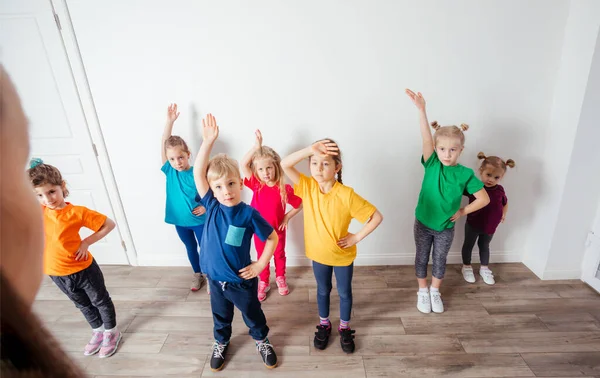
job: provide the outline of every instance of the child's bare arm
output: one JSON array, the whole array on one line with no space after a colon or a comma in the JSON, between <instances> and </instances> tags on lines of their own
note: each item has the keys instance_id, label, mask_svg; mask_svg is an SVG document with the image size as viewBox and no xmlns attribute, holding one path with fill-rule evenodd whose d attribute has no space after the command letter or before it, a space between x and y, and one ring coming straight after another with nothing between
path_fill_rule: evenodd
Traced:
<instances>
[{"instance_id":1,"label":"child's bare arm","mask_svg":"<svg viewBox=\"0 0 600 378\"><path fill-rule=\"evenodd\" d=\"M295 152L285 157L281 163L283 169L286 174L294 184L298 183L300 179L300 172L294 166L306 158L316 154L323 155L338 155L339 149L336 144L327 139L322 141L319 141L305 148Z\"/></svg>"},{"instance_id":2,"label":"child's bare arm","mask_svg":"<svg viewBox=\"0 0 600 378\"><path fill-rule=\"evenodd\" d=\"M262 144L262 135L260 130L255 130L255 143L251 149L245 154L240 163L242 173L244 177L249 180L252 176L253 173L250 166L251 166L253 155L261 148Z\"/></svg>"},{"instance_id":3,"label":"child's bare arm","mask_svg":"<svg viewBox=\"0 0 600 378\"><path fill-rule=\"evenodd\" d=\"M200 197L204 197L209 190L209 185L206 176L210 153L214 144L218 137L219 132L219 128L213 115L209 113L203 120L203 128L202 130L203 140L194 164L194 180Z\"/></svg>"},{"instance_id":4,"label":"child's bare arm","mask_svg":"<svg viewBox=\"0 0 600 378\"><path fill-rule=\"evenodd\" d=\"M375 230L379 226L383 220L383 216L377 209L375 212L363 227L360 231L355 234L349 233L338 241L338 246L342 248L348 248L356 244L362 240Z\"/></svg>"},{"instance_id":5,"label":"child's bare arm","mask_svg":"<svg viewBox=\"0 0 600 378\"><path fill-rule=\"evenodd\" d=\"M424 161L427 161L434 151L434 146L433 139L426 112L426 103L424 98L420 92L416 93L406 88L406 93L411 99L419 111L420 127L422 138L423 145L422 147L423 153L423 157Z\"/></svg>"},{"instance_id":6,"label":"child's bare arm","mask_svg":"<svg viewBox=\"0 0 600 378\"><path fill-rule=\"evenodd\" d=\"M168 108L167 115L167 119L163 133L162 137L161 150L161 156L163 166L167 159L165 146L165 142L171 137L174 124L180 113L177 110L177 104L170 104Z\"/></svg>"},{"instance_id":7,"label":"child's bare arm","mask_svg":"<svg viewBox=\"0 0 600 378\"><path fill-rule=\"evenodd\" d=\"M115 223L109 218L107 218L99 230L81 241L81 243L76 253L75 260L79 261L82 260L87 260L88 256L88 250L91 245L97 242L102 239L112 231L115 227Z\"/></svg>"},{"instance_id":8,"label":"child's bare arm","mask_svg":"<svg viewBox=\"0 0 600 378\"><path fill-rule=\"evenodd\" d=\"M472 195L477 199L471 203L463 208L459 209L451 218L450 221L454 222L462 216L465 216L482 208L488 205L490 201L489 196L484 188L483 188Z\"/></svg>"},{"instance_id":9,"label":"child's bare arm","mask_svg":"<svg viewBox=\"0 0 600 378\"><path fill-rule=\"evenodd\" d=\"M278 238L277 234L274 229L267 239L265 245L263 252L261 256L258 261L252 263L239 271L239 276L246 280L254 278L258 276L266 267L274 253L274 251L278 243Z\"/></svg>"}]
</instances>

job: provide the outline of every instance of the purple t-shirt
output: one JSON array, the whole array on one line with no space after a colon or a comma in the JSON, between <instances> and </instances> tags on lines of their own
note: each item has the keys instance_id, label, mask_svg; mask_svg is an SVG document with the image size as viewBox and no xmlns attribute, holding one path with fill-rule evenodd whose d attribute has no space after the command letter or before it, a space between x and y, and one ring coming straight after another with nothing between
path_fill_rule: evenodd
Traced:
<instances>
[{"instance_id":1,"label":"purple t-shirt","mask_svg":"<svg viewBox=\"0 0 600 378\"><path fill-rule=\"evenodd\" d=\"M490 202L488 205L481 209L467 215L467 223L475 229L486 234L490 235L494 234L502 218L503 208L507 203L507 198L504 189L500 184L493 187L484 187L490 198ZM469 203L472 203L477 198L465 192L464 195L469 196Z\"/></svg>"}]
</instances>

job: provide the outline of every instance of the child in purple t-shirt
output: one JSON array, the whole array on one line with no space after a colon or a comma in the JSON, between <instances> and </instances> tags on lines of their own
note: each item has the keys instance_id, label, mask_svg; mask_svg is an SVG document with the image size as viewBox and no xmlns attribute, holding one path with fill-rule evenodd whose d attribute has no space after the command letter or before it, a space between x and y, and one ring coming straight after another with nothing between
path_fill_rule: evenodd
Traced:
<instances>
[{"instance_id":1,"label":"child in purple t-shirt","mask_svg":"<svg viewBox=\"0 0 600 378\"><path fill-rule=\"evenodd\" d=\"M516 164L512 159L504 160L496 156L487 156L481 151L477 158L483 160L479 170L486 191L490 199L489 204L483 208L468 215L465 227L465 237L462 252L463 265L462 270L463 277L467 282L472 283L476 281L471 263L472 250L476 241L478 241L481 265L479 273L485 283L491 285L495 283L492 271L488 268L490 251L489 246L498 225L504 222L508 208L507 198L503 187L498 184L506 172L507 167L513 168ZM469 202L474 202L475 196L465 193L469 198Z\"/></svg>"}]
</instances>

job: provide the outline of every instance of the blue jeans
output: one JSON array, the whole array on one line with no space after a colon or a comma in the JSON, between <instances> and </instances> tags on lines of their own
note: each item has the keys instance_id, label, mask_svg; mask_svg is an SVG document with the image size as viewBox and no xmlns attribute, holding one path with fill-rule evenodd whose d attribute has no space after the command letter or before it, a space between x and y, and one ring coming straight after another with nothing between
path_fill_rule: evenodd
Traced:
<instances>
[{"instance_id":1,"label":"blue jeans","mask_svg":"<svg viewBox=\"0 0 600 378\"><path fill-rule=\"evenodd\" d=\"M254 340L261 341L267 337L269 329L266 323L266 318L263 312L257 295L258 291L258 278L247 280L241 283L223 283L209 278L211 308L212 308L214 327L214 339L221 344L229 342L232 333L232 329L231 325L234 317L234 306L238 308L242 314L245 323L249 328L249 333Z\"/></svg>"},{"instance_id":2,"label":"blue jeans","mask_svg":"<svg viewBox=\"0 0 600 378\"><path fill-rule=\"evenodd\" d=\"M352 308L352 287L351 287L353 272L353 263L348 266L336 266L334 267L321 264L313 261L313 270L315 278L317 282L317 298L319 314L320 318L328 318L330 306L330 293L332 289L332 274L335 272L338 293L340 298L340 320L350 321Z\"/></svg>"},{"instance_id":3,"label":"blue jeans","mask_svg":"<svg viewBox=\"0 0 600 378\"><path fill-rule=\"evenodd\" d=\"M175 226L177 232L179 237L184 244L186 248L189 260L192 266L194 273L201 273L200 263L199 246L201 243L204 228L204 224L197 226L193 227L189 227Z\"/></svg>"}]
</instances>

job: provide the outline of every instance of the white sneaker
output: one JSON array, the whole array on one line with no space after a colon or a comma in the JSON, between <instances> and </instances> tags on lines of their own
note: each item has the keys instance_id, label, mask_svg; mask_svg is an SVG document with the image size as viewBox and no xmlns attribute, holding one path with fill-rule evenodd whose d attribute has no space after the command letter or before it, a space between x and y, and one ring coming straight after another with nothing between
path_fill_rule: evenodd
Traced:
<instances>
[{"instance_id":1,"label":"white sneaker","mask_svg":"<svg viewBox=\"0 0 600 378\"><path fill-rule=\"evenodd\" d=\"M481 269L480 268L479 273L485 283L489 285L494 285L495 283L494 277L491 270L487 269Z\"/></svg>"},{"instance_id":2,"label":"white sneaker","mask_svg":"<svg viewBox=\"0 0 600 378\"><path fill-rule=\"evenodd\" d=\"M442 313L444 312L444 308L440 293L439 291L433 292L435 291L430 291L431 299L431 307L433 312L438 313Z\"/></svg>"},{"instance_id":3,"label":"white sneaker","mask_svg":"<svg viewBox=\"0 0 600 378\"><path fill-rule=\"evenodd\" d=\"M464 278L466 282L471 283L475 283L476 281L476 277L475 279L473 268L471 267L467 267L463 266L461 271L462 271L463 278Z\"/></svg>"},{"instance_id":4,"label":"white sneaker","mask_svg":"<svg viewBox=\"0 0 600 378\"><path fill-rule=\"evenodd\" d=\"M417 307L420 312L425 313L430 313L432 309L431 306L431 302L429 292L422 292L420 291L416 294L418 294L418 298Z\"/></svg>"}]
</instances>

